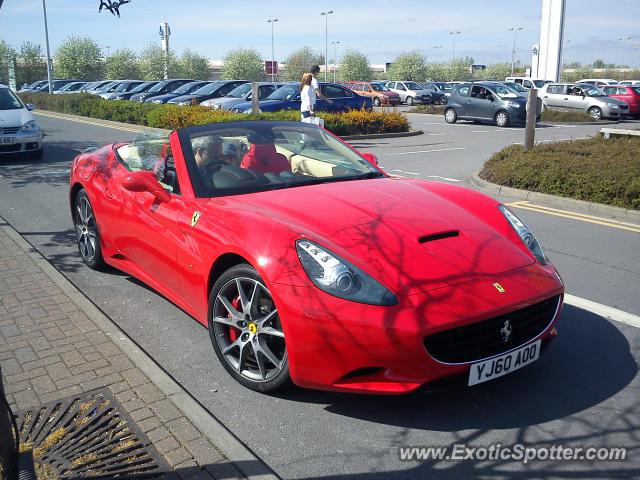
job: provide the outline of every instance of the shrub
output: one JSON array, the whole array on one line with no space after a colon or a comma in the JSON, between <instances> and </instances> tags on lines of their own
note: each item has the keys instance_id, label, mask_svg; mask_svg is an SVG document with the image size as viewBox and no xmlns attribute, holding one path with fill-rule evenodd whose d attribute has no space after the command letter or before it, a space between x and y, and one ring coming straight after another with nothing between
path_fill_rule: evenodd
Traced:
<instances>
[{"instance_id":1,"label":"shrub","mask_svg":"<svg viewBox=\"0 0 640 480\"><path fill-rule=\"evenodd\" d=\"M432 114L444 115L445 105L418 105L409 110L409 113Z\"/></svg>"},{"instance_id":2,"label":"shrub","mask_svg":"<svg viewBox=\"0 0 640 480\"><path fill-rule=\"evenodd\" d=\"M512 145L499 152L486 162L480 174L481 178L496 184L632 209L640 210L640 139L636 137L622 137L606 140L599 137L592 139L550 143L536 146L527 152L521 145Z\"/></svg>"},{"instance_id":3,"label":"shrub","mask_svg":"<svg viewBox=\"0 0 640 480\"><path fill-rule=\"evenodd\" d=\"M547 109L542 112L541 117L541 121L562 122L595 122L594 118L585 112L567 112Z\"/></svg>"},{"instance_id":4,"label":"shrub","mask_svg":"<svg viewBox=\"0 0 640 480\"><path fill-rule=\"evenodd\" d=\"M159 128L174 129L203 124L244 120L263 120L300 121L300 112L291 110L247 115L216 110L201 106L185 106L108 100L86 94L52 95L45 93L21 93L23 101L36 104L41 109ZM410 125L406 116L398 112L371 112L363 110L353 110L341 113L333 113L323 112L318 115L324 119L326 129L337 135L350 135L409 131Z\"/></svg>"}]
</instances>

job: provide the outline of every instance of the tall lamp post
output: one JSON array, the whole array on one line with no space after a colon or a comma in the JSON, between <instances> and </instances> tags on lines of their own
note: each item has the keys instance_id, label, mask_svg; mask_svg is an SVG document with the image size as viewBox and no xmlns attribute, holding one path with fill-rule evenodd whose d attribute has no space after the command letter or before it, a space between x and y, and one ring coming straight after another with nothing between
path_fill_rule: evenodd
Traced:
<instances>
[{"instance_id":1,"label":"tall lamp post","mask_svg":"<svg viewBox=\"0 0 640 480\"><path fill-rule=\"evenodd\" d=\"M332 45L334 46L333 73L333 82L336 83L336 79L337 61L337 45L341 43L340 41L332 41Z\"/></svg>"},{"instance_id":2,"label":"tall lamp post","mask_svg":"<svg viewBox=\"0 0 640 480\"><path fill-rule=\"evenodd\" d=\"M560 73L560 79L562 79L563 72L565 64L568 62L568 54L569 48L571 41L570 39L564 41L565 46L563 50L563 56Z\"/></svg>"},{"instance_id":3,"label":"tall lamp post","mask_svg":"<svg viewBox=\"0 0 640 480\"><path fill-rule=\"evenodd\" d=\"M46 10L46 4L45 0L42 0L43 6L43 10L45 33L46 48L47 60L47 67L48 89L50 94L54 93L53 92L52 85L52 70L49 40Z\"/></svg>"},{"instance_id":4,"label":"tall lamp post","mask_svg":"<svg viewBox=\"0 0 640 480\"><path fill-rule=\"evenodd\" d=\"M109 57L110 47L111 49L110 45L105 45L105 48L107 52L106 56Z\"/></svg>"},{"instance_id":5,"label":"tall lamp post","mask_svg":"<svg viewBox=\"0 0 640 480\"><path fill-rule=\"evenodd\" d=\"M640 68L640 45L636 45L635 44L634 49L638 51L639 59L638 67Z\"/></svg>"},{"instance_id":6,"label":"tall lamp post","mask_svg":"<svg viewBox=\"0 0 640 480\"><path fill-rule=\"evenodd\" d=\"M620 42L620 50L621 58L619 72L619 80L622 80L622 71L624 60L624 42L625 40L629 40L631 39L630 35L625 37L619 37L618 39Z\"/></svg>"},{"instance_id":7,"label":"tall lamp post","mask_svg":"<svg viewBox=\"0 0 640 480\"><path fill-rule=\"evenodd\" d=\"M515 26L508 29L509 31L513 31L514 33L514 38L512 50L511 70L511 74L513 77L514 73L515 56L516 52L516 42L517 32L522 30L524 28L520 27L515 27Z\"/></svg>"},{"instance_id":8,"label":"tall lamp post","mask_svg":"<svg viewBox=\"0 0 640 480\"><path fill-rule=\"evenodd\" d=\"M272 52L271 59L272 60L271 67L271 81L274 82L275 72L274 48L274 23L278 21L278 19L276 18L273 18L266 21L271 24L271 54Z\"/></svg>"},{"instance_id":9,"label":"tall lamp post","mask_svg":"<svg viewBox=\"0 0 640 480\"><path fill-rule=\"evenodd\" d=\"M327 81L328 49L328 17L329 15L335 13L331 10L326 12L321 12L321 16L325 16L325 66L324 79L325 83Z\"/></svg>"},{"instance_id":10,"label":"tall lamp post","mask_svg":"<svg viewBox=\"0 0 640 480\"><path fill-rule=\"evenodd\" d=\"M449 35L452 35L453 42L452 45L452 62L456 61L455 60L455 46L456 36L460 35L462 33L459 31L451 31L450 30Z\"/></svg>"}]
</instances>

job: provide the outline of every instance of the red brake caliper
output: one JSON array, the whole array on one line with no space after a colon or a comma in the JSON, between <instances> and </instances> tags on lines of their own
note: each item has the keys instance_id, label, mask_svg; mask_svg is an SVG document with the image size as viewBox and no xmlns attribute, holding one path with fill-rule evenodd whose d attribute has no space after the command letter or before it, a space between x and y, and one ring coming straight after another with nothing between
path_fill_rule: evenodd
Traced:
<instances>
[{"instance_id":1,"label":"red brake caliper","mask_svg":"<svg viewBox=\"0 0 640 480\"><path fill-rule=\"evenodd\" d=\"M235 327L231 326L229 326L229 336L230 342L233 342L237 340L237 339L240 335L240 330ZM231 302L232 307L238 310L238 309L240 305L240 297L238 296L232 301ZM229 317L231 316L230 314Z\"/></svg>"}]
</instances>

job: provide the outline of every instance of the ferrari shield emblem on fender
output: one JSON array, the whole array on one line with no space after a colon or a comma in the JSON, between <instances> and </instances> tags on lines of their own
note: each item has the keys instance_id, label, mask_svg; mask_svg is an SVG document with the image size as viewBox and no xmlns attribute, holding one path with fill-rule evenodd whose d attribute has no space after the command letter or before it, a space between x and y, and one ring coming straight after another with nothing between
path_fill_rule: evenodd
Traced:
<instances>
[{"instance_id":1,"label":"ferrari shield emblem on fender","mask_svg":"<svg viewBox=\"0 0 640 480\"><path fill-rule=\"evenodd\" d=\"M496 289L497 290L501 293L505 293L507 291L498 283L494 283L493 285Z\"/></svg>"},{"instance_id":2,"label":"ferrari shield emblem on fender","mask_svg":"<svg viewBox=\"0 0 640 480\"><path fill-rule=\"evenodd\" d=\"M195 211L192 216L191 222L191 226L194 227L195 227L201 215L202 214L198 211Z\"/></svg>"}]
</instances>

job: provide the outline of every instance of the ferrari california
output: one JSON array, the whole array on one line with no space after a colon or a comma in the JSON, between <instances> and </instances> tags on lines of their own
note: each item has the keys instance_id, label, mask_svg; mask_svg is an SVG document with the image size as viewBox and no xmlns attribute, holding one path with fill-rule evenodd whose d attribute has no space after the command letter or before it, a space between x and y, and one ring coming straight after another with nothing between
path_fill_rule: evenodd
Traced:
<instances>
[{"instance_id":1,"label":"ferrari california","mask_svg":"<svg viewBox=\"0 0 640 480\"><path fill-rule=\"evenodd\" d=\"M530 229L506 206L478 192L443 183L393 177L381 170L374 155L361 153L322 128L298 122L241 121L183 128L169 133L143 133L130 143L113 144L79 154L71 164L70 203L81 259L94 270L108 264L145 282L208 328L214 352L228 373L244 386L262 392L274 392L292 383L306 388L387 394L407 393L447 377L458 377L470 386L500 377L536 361L554 335L563 300L564 284Z\"/></svg>"}]
</instances>

